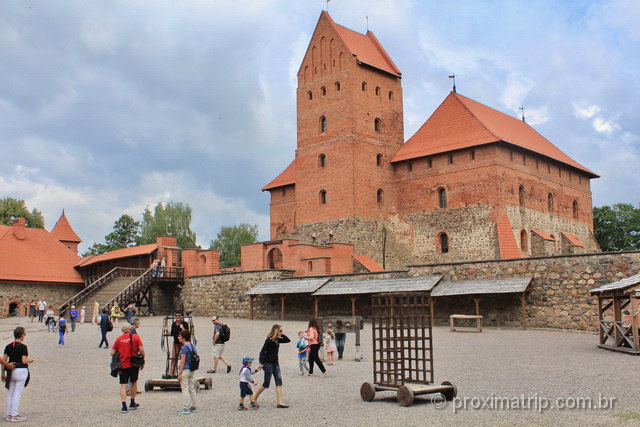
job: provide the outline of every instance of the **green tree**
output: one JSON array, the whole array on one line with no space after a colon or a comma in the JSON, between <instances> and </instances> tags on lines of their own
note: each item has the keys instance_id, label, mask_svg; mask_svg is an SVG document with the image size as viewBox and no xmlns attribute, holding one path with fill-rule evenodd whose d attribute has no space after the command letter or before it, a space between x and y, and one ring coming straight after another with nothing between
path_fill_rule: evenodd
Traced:
<instances>
[{"instance_id":1,"label":"green tree","mask_svg":"<svg viewBox=\"0 0 640 427\"><path fill-rule=\"evenodd\" d=\"M257 241L258 229L258 225L241 224L237 226L222 226L215 240L211 241L210 249L215 249L220 251L220 263L222 267L240 266L240 246L244 244L254 243Z\"/></svg>"},{"instance_id":2,"label":"green tree","mask_svg":"<svg viewBox=\"0 0 640 427\"><path fill-rule=\"evenodd\" d=\"M594 229L595 236L603 251L640 250L640 208L636 208L632 205L627 203L619 203L611 206L596 207L593 209Z\"/></svg>"},{"instance_id":3,"label":"green tree","mask_svg":"<svg viewBox=\"0 0 640 427\"><path fill-rule=\"evenodd\" d=\"M7 225L12 225L14 218L23 217L26 219L26 226L32 228L44 228L44 218L41 212L35 208L29 211L24 200L7 197L0 199L0 224Z\"/></svg>"},{"instance_id":4,"label":"green tree","mask_svg":"<svg viewBox=\"0 0 640 427\"><path fill-rule=\"evenodd\" d=\"M155 243L157 235L168 235L177 236L177 245L181 248L193 248L197 247L196 240L196 235L190 228L192 210L188 205L181 202L175 202L171 201L165 204L160 202L155 208L153 212L147 207L143 214L140 234L137 240L139 244L144 244Z\"/></svg>"},{"instance_id":5,"label":"green tree","mask_svg":"<svg viewBox=\"0 0 640 427\"><path fill-rule=\"evenodd\" d=\"M113 227L113 231L105 236L105 243L94 243L82 256L92 255L96 255L122 248L134 246L138 237L138 233L140 228L140 223L131 216L124 214L116 220Z\"/></svg>"}]
</instances>

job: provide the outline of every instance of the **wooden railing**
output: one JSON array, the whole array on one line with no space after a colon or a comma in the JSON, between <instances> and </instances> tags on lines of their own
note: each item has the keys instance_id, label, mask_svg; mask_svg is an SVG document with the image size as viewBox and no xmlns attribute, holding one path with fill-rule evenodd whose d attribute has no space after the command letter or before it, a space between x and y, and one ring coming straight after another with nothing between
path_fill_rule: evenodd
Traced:
<instances>
[{"instance_id":1,"label":"wooden railing","mask_svg":"<svg viewBox=\"0 0 640 427\"><path fill-rule=\"evenodd\" d=\"M163 269L161 268L156 269L150 268L137 278L126 288L103 306L108 310L110 310L116 302L123 309L130 303L136 301L138 295L146 289L146 287L157 279L156 275Z\"/></svg>"},{"instance_id":2,"label":"wooden railing","mask_svg":"<svg viewBox=\"0 0 640 427\"><path fill-rule=\"evenodd\" d=\"M165 279L169 280L182 279L184 278L184 268L180 267L157 267L153 272L155 278L160 279Z\"/></svg>"},{"instance_id":3,"label":"wooden railing","mask_svg":"<svg viewBox=\"0 0 640 427\"><path fill-rule=\"evenodd\" d=\"M65 302L59 307L60 312L65 311L72 305L79 305L81 301L85 301L115 279L121 277L135 277L146 271L144 269L116 267L99 278L94 282Z\"/></svg>"}]
</instances>

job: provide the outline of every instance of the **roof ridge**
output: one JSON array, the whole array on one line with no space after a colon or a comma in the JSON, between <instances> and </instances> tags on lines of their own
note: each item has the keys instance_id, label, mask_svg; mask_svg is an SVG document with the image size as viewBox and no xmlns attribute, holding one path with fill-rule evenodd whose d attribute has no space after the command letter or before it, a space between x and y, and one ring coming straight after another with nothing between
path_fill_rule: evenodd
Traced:
<instances>
[{"instance_id":1,"label":"roof ridge","mask_svg":"<svg viewBox=\"0 0 640 427\"><path fill-rule=\"evenodd\" d=\"M377 38L373 32L368 30L365 36L371 39L374 44L375 44L376 48L379 52L391 66L398 75L401 76L401 72L392 59L388 54Z\"/></svg>"}]
</instances>

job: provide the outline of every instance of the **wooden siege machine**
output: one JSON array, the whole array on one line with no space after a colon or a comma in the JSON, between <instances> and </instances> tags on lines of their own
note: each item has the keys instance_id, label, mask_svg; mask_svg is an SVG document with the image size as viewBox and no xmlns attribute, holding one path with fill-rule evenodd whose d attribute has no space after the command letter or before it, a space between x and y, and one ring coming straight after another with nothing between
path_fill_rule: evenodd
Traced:
<instances>
[{"instance_id":1,"label":"wooden siege machine","mask_svg":"<svg viewBox=\"0 0 640 427\"><path fill-rule=\"evenodd\" d=\"M372 295L372 326L374 383L364 382L359 390L364 401L374 401L376 391L396 391L398 403L402 406L411 406L416 395L440 393L447 400L453 400L457 393L456 387L447 380L439 385L434 384L432 328L428 293L386 293Z\"/></svg>"}]
</instances>

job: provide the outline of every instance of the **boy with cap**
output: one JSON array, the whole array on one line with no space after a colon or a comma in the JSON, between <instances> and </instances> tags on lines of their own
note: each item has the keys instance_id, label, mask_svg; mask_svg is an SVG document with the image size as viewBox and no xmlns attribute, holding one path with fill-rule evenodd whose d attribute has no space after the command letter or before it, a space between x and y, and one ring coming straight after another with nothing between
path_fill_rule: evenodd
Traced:
<instances>
[{"instance_id":1,"label":"boy with cap","mask_svg":"<svg viewBox=\"0 0 640 427\"><path fill-rule=\"evenodd\" d=\"M240 376L240 398L238 410L248 410L244 405L245 396L249 395L250 401L250 405L252 409L257 409L260 407L256 404L254 395L250 385L249 384L257 385L257 382L250 377L258 371L252 369L251 366L254 359L250 357L246 357L242 359L242 367L239 374ZM258 370L262 369L259 366Z\"/></svg>"}]
</instances>

